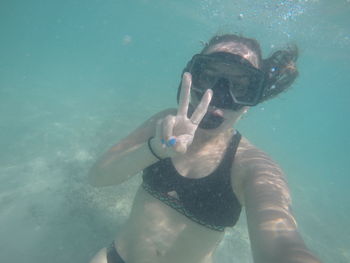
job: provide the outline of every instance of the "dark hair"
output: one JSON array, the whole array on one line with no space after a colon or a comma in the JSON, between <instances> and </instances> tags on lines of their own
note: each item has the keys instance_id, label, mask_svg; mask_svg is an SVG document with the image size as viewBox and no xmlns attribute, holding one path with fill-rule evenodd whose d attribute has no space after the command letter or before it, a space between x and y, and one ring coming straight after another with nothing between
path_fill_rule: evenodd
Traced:
<instances>
[{"instance_id":1,"label":"dark hair","mask_svg":"<svg viewBox=\"0 0 350 263\"><path fill-rule=\"evenodd\" d=\"M296 45L292 45L283 50L279 50L275 52L268 58L263 60L262 66L262 70L267 74L266 87L262 97L261 101L265 101L274 97L290 88L293 83L299 74L296 66L296 62L298 57L298 49Z\"/></svg>"},{"instance_id":2,"label":"dark hair","mask_svg":"<svg viewBox=\"0 0 350 263\"><path fill-rule=\"evenodd\" d=\"M262 59L262 54L260 46L257 40L248 38L245 37L232 34L227 34L223 35L217 35L211 38L208 43L206 43L204 47L200 53L202 54L207 52L209 48L219 43L229 42L233 42L237 43L242 44L238 49L244 53L245 53L250 50L254 52L257 56L258 61L257 62L259 67L260 67Z\"/></svg>"},{"instance_id":3,"label":"dark hair","mask_svg":"<svg viewBox=\"0 0 350 263\"><path fill-rule=\"evenodd\" d=\"M282 92L287 90L298 76L298 71L296 67L296 63L298 56L298 49L296 45L292 45L283 50L279 50L273 53L269 58L265 59L262 58L262 54L260 46L257 40L233 34L216 35L207 42L201 52L204 53L211 47L218 43L231 42L239 43L243 53L248 49L256 54L258 60L257 63L259 68L266 73L265 89L260 102L268 100L275 97ZM187 65L183 72L183 73L188 70ZM178 98L180 92L178 90Z\"/></svg>"}]
</instances>

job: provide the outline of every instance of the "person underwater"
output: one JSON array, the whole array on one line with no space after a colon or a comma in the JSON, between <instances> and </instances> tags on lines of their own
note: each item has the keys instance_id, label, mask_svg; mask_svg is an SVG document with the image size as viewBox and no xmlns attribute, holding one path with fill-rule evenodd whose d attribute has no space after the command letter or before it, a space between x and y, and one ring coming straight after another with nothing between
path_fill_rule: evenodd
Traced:
<instances>
[{"instance_id":1,"label":"person underwater","mask_svg":"<svg viewBox=\"0 0 350 263\"><path fill-rule=\"evenodd\" d=\"M213 37L200 53L193 56L184 69L177 96L178 109L171 108L156 113L100 157L89 172L89 182L95 186L118 185L142 171L142 182L136 194L128 220L118 233L116 239L107 247L100 250L90 263L149 263L176 263L180 262L197 263L212 263L214 254L227 229L235 226L244 206L253 258L255 263L313 263L320 262L306 246L298 230L296 220L292 212L290 191L283 170L266 153L255 146L235 129L237 122L248 109L273 98L290 87L298 75L296 64L299 52L295 46L274 52L268 59L263 59L259 43L254 39L228 34Z\"/></svg>"}]
</instances>

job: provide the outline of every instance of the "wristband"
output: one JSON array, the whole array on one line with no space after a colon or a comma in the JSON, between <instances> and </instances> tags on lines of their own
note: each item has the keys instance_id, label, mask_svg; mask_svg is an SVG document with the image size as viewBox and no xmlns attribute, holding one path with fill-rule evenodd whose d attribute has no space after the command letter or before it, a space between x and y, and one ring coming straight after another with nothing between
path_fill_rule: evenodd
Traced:
<instances>
[{"instance_id":1,"label":"wristband","mask_svg":"<svg viewBox=\"0 0 350 263\"><path fill-rule=\"evenodd\" d=\"M158 160L162 160L164 158L159 157L154 151L151 146L151 140L155 137L151 136L148 140L148 147L150 151Z\"/></svg>"}]
</instances>

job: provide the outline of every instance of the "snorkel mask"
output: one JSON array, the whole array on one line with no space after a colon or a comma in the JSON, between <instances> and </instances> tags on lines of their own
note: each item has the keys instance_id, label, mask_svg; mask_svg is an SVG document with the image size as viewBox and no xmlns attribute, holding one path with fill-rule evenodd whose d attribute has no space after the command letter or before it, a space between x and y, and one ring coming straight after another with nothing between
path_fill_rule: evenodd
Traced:
<instances>
[{"instance_id":1,"label":"snorkel mask","mask_svg":"<svg viewBox=\"0 0 350 263\"><path fill-rule=\"evenodd\" d=\"M259 103L264 90L265 74L264 72L256 68L247 60L238 55L222 52L217 52L206 55L204 54L196 54L189 63L187 69L192 75L192 85L191 89L194 95L201 99L207 89L213 89L213 97L210 104L218 108L236 110L240 109L243 106L254 106Z\"/></svg>"},{"instance_id":2,"label":"snorkel mask","mask_svg":"<svg viewBox=\"0 0 350 263\"><path fill-rule=\"evenodd\" d=\"M256 68L247 60L238 55L224 52L217 52L209 54L195 54L184 70L191 73L192 77L192 82L191 93L200 100L207 89L213 89L213 96L210 105L216 108L227 109L236 111L245 106L255 106L260 102L264 91L266 75L262 70ZM222 116L216 115L211 112L207 112L199 126L205 129L210 129L217 128L224 120ZM194 111L193 106L190 105L190 115Z\"/></svg>"}]
</instances>

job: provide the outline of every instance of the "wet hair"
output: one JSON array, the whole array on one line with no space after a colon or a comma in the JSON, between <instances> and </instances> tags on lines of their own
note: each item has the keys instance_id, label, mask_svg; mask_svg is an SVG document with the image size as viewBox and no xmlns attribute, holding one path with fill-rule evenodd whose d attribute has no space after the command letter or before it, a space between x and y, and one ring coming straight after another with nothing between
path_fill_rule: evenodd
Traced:
<instances>
[{"instance_id":1,"label":"wet hair","mask_svg":"<svg viewBox=\"0 0 350 263\"><path fill-rule=\"evenodd\" d=\"M281 93L289 89L299 74L296 66L296 62L298 58L298 49L296 45L290 45L285 49L276 51L269 57L265 59L262 58L262 52L259 44L257 40L233 34L216 35L208 41L200 53L202 54L207 52L210 48L219 43L232 42L240 44L236 47L243 53L251 51L257 56L257 62L258 68L266 74L265 88L260 101L261 102L268 100L275 97ZM189 62L183 71L183 73L188 70ZM179 98L181 83L178 92L178 100Z\"/></svg>"},{"instance_id":2,"label":"wet hair","mask_svg":"<svg viewBox=\"0 0 350 263\"><path fill-rule=\"evenodd\" d=\"M205 44L204 48L202 49L200 53L203 54L207 53L208 50L212 47L219 43L232 42L239 44L241 44L237 46L237 51L241 52L239 53L247 54L252 51L257 57L258 62L257 60L256 62L258 66L259 67L260 67L262 59L262 54L260 46L257 40L248 38L245 37L232 34L228 34L224 35L216 36L212 37L209 42Z\"/></svg>"},{"instance_id":3,"label":"wet hair","mask_svg":"<svg viewBox=\"0 0 350 263\"><path fill-rule=\"evenodd\" d=\"M266 73L267 77L266 79L265 88L261 101L265 101L275 97L281 93L289 89L299 74L296 66L296 62L298 57L298 49L296 45L290 45L287 49L283 50L279 50L275 52L268 58L263 60L262 66L262 70Z\"/></svg>"}]
</instances>

